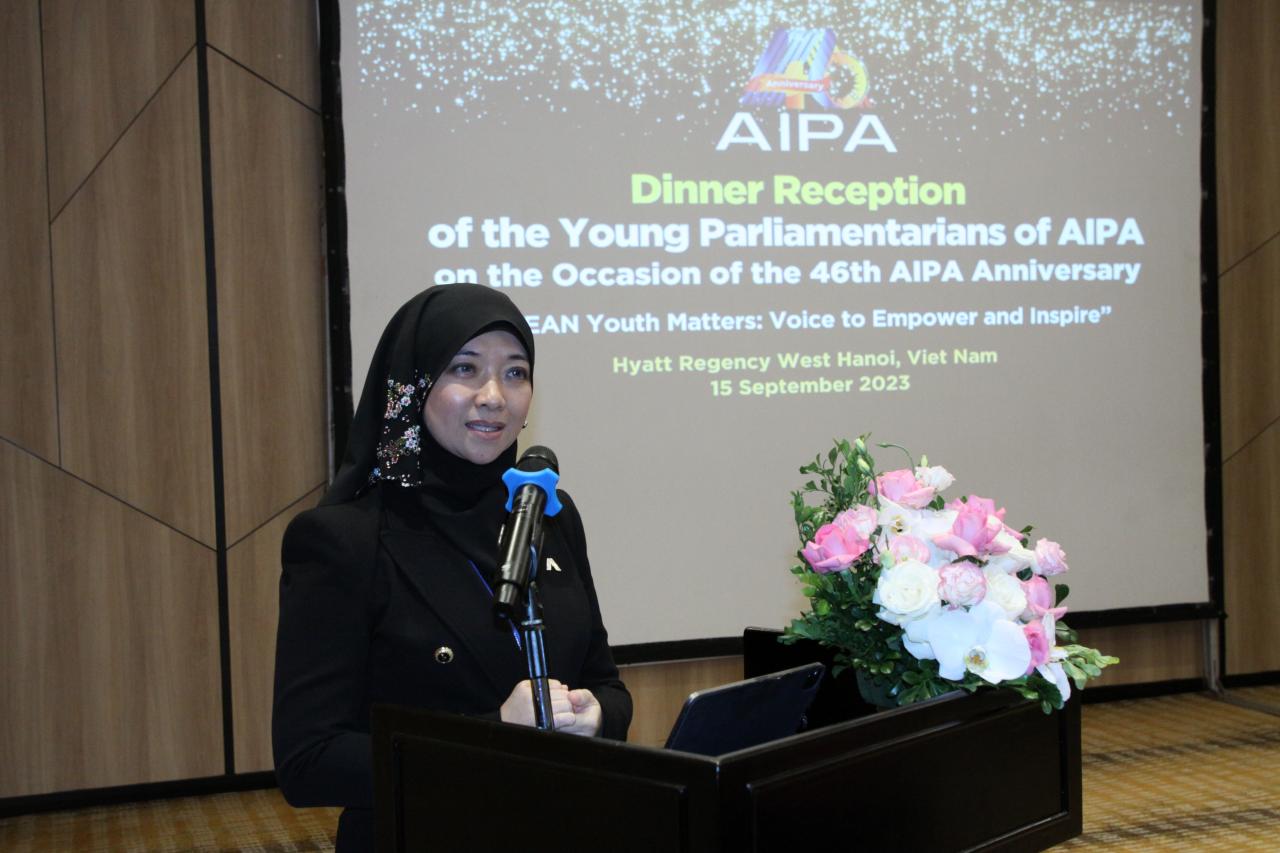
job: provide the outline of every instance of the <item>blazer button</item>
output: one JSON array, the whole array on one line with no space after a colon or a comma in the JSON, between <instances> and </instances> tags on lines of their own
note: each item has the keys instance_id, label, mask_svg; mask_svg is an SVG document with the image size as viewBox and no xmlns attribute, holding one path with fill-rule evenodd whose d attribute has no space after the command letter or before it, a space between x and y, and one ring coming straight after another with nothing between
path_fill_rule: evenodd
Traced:
<instances>
[{"instance_id":1,"label":"blazer button","mask_svg":"<svg viewBox=\"0 0 1280 853\"><path fill-rule=\"evenodd\" d=\"M441 646L435 650L434 655L435 661L440 664L446 664L451 663L454 659L454 652L449 646Z\"/></svg>"}]
</instances>

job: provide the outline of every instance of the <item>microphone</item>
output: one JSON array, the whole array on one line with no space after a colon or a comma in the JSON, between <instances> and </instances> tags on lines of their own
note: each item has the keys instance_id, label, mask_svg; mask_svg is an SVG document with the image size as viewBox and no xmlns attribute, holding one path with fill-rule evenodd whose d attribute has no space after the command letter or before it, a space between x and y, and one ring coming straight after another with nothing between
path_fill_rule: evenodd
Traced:
<instances>
[{"instance_id":1,"label":"microphone","mask_svg":"<svg viewBox=\"0 0 1280 853\"><path fill-rule=\"evenodd\" d=\"M555 492L559 477L557 456L547 447L534 446L525 451L515 467L508 470L501 479L508 489L508 517L501 532L498 545L499 571L494 593L496 614L514 621L521 617L520 602L524 595L541 546L543 516L555 516L563 508Z\"/></svg>"}]
</instances>

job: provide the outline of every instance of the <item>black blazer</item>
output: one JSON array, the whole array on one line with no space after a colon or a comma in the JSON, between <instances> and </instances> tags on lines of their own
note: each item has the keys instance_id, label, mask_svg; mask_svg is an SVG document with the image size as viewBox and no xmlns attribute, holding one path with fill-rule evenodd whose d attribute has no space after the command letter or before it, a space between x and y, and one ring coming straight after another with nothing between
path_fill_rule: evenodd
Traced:
<instances>
[{"instance_id":1,"label":"black blazer","mask_svg":"<svg viewBox=\"0 0 1280 853\"><path fill-rule=\"evenodd\" d=\"M369 714L373 703L397 704L497 719L498 709L518 681L528 677L527 665L509 624L494 620L491 596L479 572L418 513L399 510L394 494L384 501L379 485L352 502L315 508L296 516L284 536L272 730L277 779L287 800L294 806L343 806L363 813L344 813L339 830L340 848L372 845L372 764ZM562 491L563 512L548 521L538 574L545 619L544 639L549 675L573 688L588 687L602 704L602 736L624 740L631 716L631 699L612 660L591 577L581 519L570 498Z\"/></svg>"}]
</instances>

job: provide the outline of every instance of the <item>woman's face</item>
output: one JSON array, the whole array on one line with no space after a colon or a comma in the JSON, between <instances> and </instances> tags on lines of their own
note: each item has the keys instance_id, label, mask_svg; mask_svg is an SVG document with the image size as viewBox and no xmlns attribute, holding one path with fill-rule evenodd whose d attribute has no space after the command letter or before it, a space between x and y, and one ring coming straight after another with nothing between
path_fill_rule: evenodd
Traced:
<instances>
[{"instance_id":1,"label":"woman's face","mask_svg":"<svg viewBox=\"0 0 1280 853\"><path fill-rule=\"evenodd\" d=\"M481 334L467 342L452 359L442 375L435 380L423 407L423 421L428 431L438 444L457 456L477 464L491 463L515 442L525 422L532 401L532 385L527 354L517 338L507 331L495 330Z\"/></svg>"}]
</instances>

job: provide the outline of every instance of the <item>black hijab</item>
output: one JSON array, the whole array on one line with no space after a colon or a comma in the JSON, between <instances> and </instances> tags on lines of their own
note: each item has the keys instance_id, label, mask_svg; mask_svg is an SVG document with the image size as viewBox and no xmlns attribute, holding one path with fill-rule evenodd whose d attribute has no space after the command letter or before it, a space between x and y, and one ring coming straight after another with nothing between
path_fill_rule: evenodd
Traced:
<instances>
[{"instance_id":1,"label":"black hijab","mask_svg":"<svg viewBox=\"0 0 1280 853\"><path fill-rule=\"evenodd\" d=\"M435 382L466 342L485 332L500 329L512 333L527 351L531 377L535 352L532 332L520 311L504 293L475 283L434 286L412 298L391 318L376 347L352 425L343 461L321 505L350 501L380 482L384 506L409 522L426 521L487 572L493 568L497 532L502 522L505 494L499 477L517 460L515 443L490 464L478 465L454 455L435 442L423 424L422 407Z\"/></svg>"}]
</instances>

